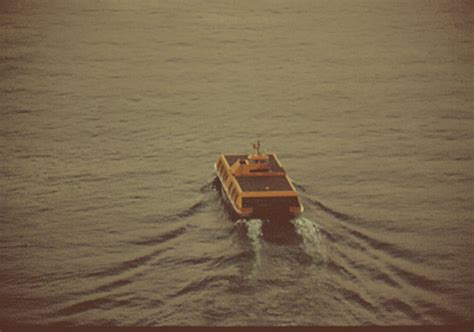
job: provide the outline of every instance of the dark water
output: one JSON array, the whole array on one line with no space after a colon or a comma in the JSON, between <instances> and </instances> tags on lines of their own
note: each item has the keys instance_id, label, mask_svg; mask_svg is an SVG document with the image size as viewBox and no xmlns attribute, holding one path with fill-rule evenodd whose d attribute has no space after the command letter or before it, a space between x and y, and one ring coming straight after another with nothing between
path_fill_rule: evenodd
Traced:
<instances>
[{"instance_id":1,"label":"dark water","mask_svg":"<svg viewBox=\"0 0 474 332\"><path fill-rule=\"evenodd\" d=\"M0 219L0 323L116 325L278 325L439 324L473 321L473 145L474 141L473 98L473 4L468 1L105 1L2 1L0 9ZM219 153L246 153L258 137L266 151L275 151L297 186L306 209L303 215L285 225L272 226L258 220L232 222L214 186L212 165Z\"/></svg>"}]
</instances>

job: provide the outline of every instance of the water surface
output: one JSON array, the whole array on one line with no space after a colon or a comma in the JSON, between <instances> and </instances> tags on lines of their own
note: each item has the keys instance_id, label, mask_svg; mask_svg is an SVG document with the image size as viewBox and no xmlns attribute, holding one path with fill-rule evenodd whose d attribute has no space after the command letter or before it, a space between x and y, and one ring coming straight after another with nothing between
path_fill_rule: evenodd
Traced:
<instances>
[{"instance_id":1,"label":"water surface","mask_svg":"<svg viewBox=\"0 0 474 332\"><path fill-rule=\"evenodd\" d=\"M473 113L473 5L467 1L169 1L109 1L7 1L0 4L0 248L0 323L87 325L331 325L447 324L472 321L473 317ZM213 164L219 153L246 153L259 137L265 151L276 152L298 189L305 207L304 214L284 225L272 226L259 219L232 222L214 185Z\"/></svg>"}]
</instances>

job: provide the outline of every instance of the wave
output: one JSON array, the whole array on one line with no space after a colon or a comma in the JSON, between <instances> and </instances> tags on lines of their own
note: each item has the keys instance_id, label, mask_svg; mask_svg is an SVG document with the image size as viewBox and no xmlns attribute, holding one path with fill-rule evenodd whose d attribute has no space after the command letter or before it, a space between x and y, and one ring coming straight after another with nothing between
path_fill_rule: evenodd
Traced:
<instances>
[{"instance_id":1,"label":"wave","mask_svg":"<svg viewBox=\"0 0 474 332\"><path fill-rule=\"evenodd\" d=\"M321 202L308 196L309 195L303 195L305 199L305 201L310 203L310 204L331 215L337 219L343 221L360 221L356 217L337 211L327 206Z\"/></svg>"},{"instance_id":2,"label":"wave","mask_svg":"<svg viewBox=\"0 0 474 332\"><path fill-rule=\"evenodd\" d=\"M263 233L262 228L263 220L259 219L240 219L236 221L236 226L243 225L246 227L246 235L250 242L250 245L254 256L254 260L251 271L250 276L253 277L258 270L261 265L262 245L262 237Z\"/></svg>"},{"instance_id":3,"label":"wave","mask_svg":"<svg viewBox=\"0 0 474 332\"><path fill-rule=\"evenodd\" d=\"M371 312L377 312L377 308L375 304L371 303L368 299L364 298L361 294L355 291L347 289L343 289L345 290L342 290L343 297L352 302L356 302L358 305Z\"/></svg>"},{"instance_id":4,"label":"wave","mask_svg":"<svg viewBox=\"0 0 474 332\"><path fill-rule=\"evenodd\" d=\"M179 297L190 293L197 292L201 292L204 290L208 290L214 287L222 286L223 283L227 284L230 283L234 283L238 282L238 277L234 275L216 275L214 276L208 276L196 281L192 281L171 296L172 297Z\"/></svg>"},{"instance_id":5,"label":"wave","mask_svg":"<svg viewBox=\"0 0 474 332\"><path fill-rule=\"evenodd\" d=\"M262 220L258 219L250 219L246 221L247 230L247 234L251 242L252 247L257 256L261 251L262 247L261 241L262 231Z\"/></svg>"},{"instance_id":6,"label":"wave","mask_svg":"<svg viewBox=\"0 0 474 332\"><path fill-rule=\"evenodd\" d=\"M168 221L173 220L181 219L195 215L198 212L206 206L205 202L201 200L190 207L179 212L164 219L168 219Z\"/></svg>"},{"instance_id":7,"label":"wave","mask_svg":"<svg viewBox=\"0 0 474 332\"><path fill-rule=\"evenodd\" d=\"M203 195L198 202L195 203L191 206L175 213L159 217L160 221L167 221L165 222L181 220L195 215L199 212L203 210L208 207L212 199L207 193L211 193L215 191L218 179L214 177L205 183L199 190Z\"/></svg>"},{"instance_id":8,"label":"wave","mask_svg":"<svg viewBox=\"0 0 474 332\"><path fill-rule=\"evenodd\" d=\"M246 226L247 232L247 236L250 241L251 246L257 260L259 260L262 247L261 240L262 234L262 227L263 221L260 219L240 219L236 221L237 226L242 224Z\"/></svg>"},{"instance_id":9,"label":"wave","mask_svg":"<svg viewBox=\"0 0 474 332\"><path fill-rule=\"evenodd\" d=\"M389 266L389 270L395 275L410 285L417 288L432 292L448 294L454 290L448 287L449 283L442 282L416 273L399 267L392 264Z\"/></svg>"},{"instance_id":10,"label":"wave","mask_svg":"<svg viewBox=\"0 0 474 332\"><path fill-rule=\"evenodd\" d=\"M337 211L319 201L303 195L306 202L340 221L337 233L334 227L330 233L323 230L317 231L316 227L303 218L299 218L294 220L297 231L303 238L304 249L307 254L317 253L317 247L318 235L324 234L328 241L337 245L333 249L332 257L326 264L327 268L337 275L349 280L354 283L359 284L368 278L374 283L382 284L398 291L406 287L412 287L430 294L448 295L456 291L446 280L439 279L417 269L416 265L424 262L429 254L417 252L398 244L381 239L382 232L388 232L398 234L405 231L371 220L367 220ZM387 298L383 304L384 308L391 312L400 312L413 321L421 321L426 314L431 315L436 319L437 314L443 321L452 321L457 313L440 307L423 309L426 313L421 314L417 307L401 299ZM369 311L373 311L375 306L368 298L355 293L347 289L343 290L344 297ZM371 260L374 264L355 261L348 250L353 253L357 251ZM407 262L412 268L404 267ZM387 262L387 257L393 258ZM339 256L339 260L334 258Z\"/></svg>"},{"instance_id":11,"label":"wave","mask_svg":"<svg viewBox=\"0 0 474 332\"><path fill-rule=\"evenodd\" d=\"M294 179L291 179L294 186L298 191L302 192L306 192L306 188L302 185L294 181L292 180Z\"/></svg>"},{"instance_id":12,"label":"wave","mask_svg":"<svg viewBox=\"0 0 474 332\"><path fill-rule=\"evenodd\" d=\"M206 184L205 184L200 188L200 192L203 193L211 192L216 190L219 181L217 177L215 176L212 177L212 178L208 180Z\"/></svg>"},{"instance_id":13,"label":"wave","mask_svg":"<svg viewBox=\"0 0 474 332\"><path fill-rule=\"evenodd\" d=\"M64 316L68 316L86 311L95 309L106 306L110 306L115 302L108 297L99 297L89 300L81 301L70 305L57 311L56 315Z\"/></svg>"},{"instance_id":14,"label":"wave","mask_svg":"<svg viewBox=\"0 0 474 332\"><path fill-rule=\"evenodd\" d=\"M170 231L165 233L158 236L153 236L153 237L141 240L129 241L130 244L138 245L149 246L160 244L168 241L178 237L186 232L186 228L187 227L183 226Z\"/></svg>"},{"instance_id":15,"label":"wave","mask_svg":"<svg viewBox=\"0 0 474 332\"><path fill-rule=\"evenodd\" d=\"M383 223L367 220L334 210L321 202L305 195L305 200L314 206L334 217L338 220L344 222L339 225L348 233L346 234L330 233L323 230L323 232L328 239L332 242L343 242L352 248L361 251L366 252L371 249L375 251L383 252L392 257L397 258L401 257L407 259L418 262L422 259L412 251L401 247L395 244L380 240L367 234L366 228L370 226L371 228L378 227L383 227L383 231L389 231ZM395 230L390 227L390 231L394 232ZM350 233L350 238L346 235Z\"/></svg>"},{"instance_id":16,"label":"wave","mask_svg":"<svg viewBox=\"0 0 474 332\"><path fill-rule=\"evenodd\" d=\"M140 256L136 258L131 260L125 261L117 265L107 269L96 272L89 273L84 277L98 277L113 276L121 273L138 267L146 263L153 258L154 255L146 255L144 256Z\"/></svg>"},{"instance_id":17,"label":"wave","mask_svg":"<svg viewBox=\"0 0 474 332\"><path fill-rule=\"evenodd\" d=\"M53 316L71 316L82 313L87 311L99 309L107 309L119 307L124 307L129 305L130 301L126 299L116 299L106 296L101 297L94 297L90 299L86 300L82 300L75 303L69 305L56 311ZM60 325L69 325L63 318L59 324ZM114 322L105 322L108 325Z\"/></svg>"},{"instance_id":18,"label":"wave","mask_svg":"<svg viewBox=\"0 0 474 332\"><path fill-rule=\"evenodd\" d=\"M312 257L316 257L326 259L326 252L322 243L323 238L320 229L316 223L304 217L297 217L290 221L294 224L296 231L301 237L303 241L303 249L305 253Z\"/></svg>"},{"instance_id":19,"label":"wave","mask_svg":"<svg viewBox=\"0 0 474 332\"><path fill-rule=\"evenodd\" d=\"M363 241L367 244L374 250L382 251L387 253L393 257L401 257L405 258L410 257L411 260L417 261L419 260L413 252L409 250L401 248L400 247L390 243L376 239L356 230L348 230L352 235L359 239Z\"/></svg>"},{"instance_id":20,"label":"wave","mask_svg":"<svg viewBox=\"0 0 474 332\"><path fill-rule=\"evenodd\" d=\"M407 316L413 321L420 321L422 318L419 313L418 313L408 304L400 300L395 298L391 298L384 301L382 304L385 309L389 311L396 312L400 312Z\"/></svg>"},{"instance_id":21,"label":"wave","mask_svg":"<svg viewBox=\"0 0 474 332\"><path fill-rule=\"evenodd\" d=\"M252 253L248 251L243 251L239 253L231 256L223 256L216 259L214 261L211 265L212 268L223 268L227 267L232 266L246 262L252 259Z\"/></svg>"}]
</instances>

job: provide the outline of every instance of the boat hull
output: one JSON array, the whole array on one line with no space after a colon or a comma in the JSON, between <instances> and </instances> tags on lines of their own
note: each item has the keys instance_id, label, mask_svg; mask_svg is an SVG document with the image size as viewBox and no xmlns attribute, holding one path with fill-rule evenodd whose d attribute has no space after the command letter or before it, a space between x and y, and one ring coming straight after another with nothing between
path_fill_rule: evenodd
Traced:
<instances>
[{"instance_id":1,"label":"boat hull","mask_svg":"<svg viewBox=\"0 0 474 332\"><path fill-rule=\"evenodd\" d=\"M251 212L247 212L242 210L237 207L231 198L228 192L228 190L223 179L222 179L217 171L217 167L215 163L214 166L214 170L215 168L217 178L218 178L221 189L220 191L223 198L226 204L231 208L233 213L237 215L238 217L242 217L244 218L253 216Z\"/></svg>"}]
</instances>

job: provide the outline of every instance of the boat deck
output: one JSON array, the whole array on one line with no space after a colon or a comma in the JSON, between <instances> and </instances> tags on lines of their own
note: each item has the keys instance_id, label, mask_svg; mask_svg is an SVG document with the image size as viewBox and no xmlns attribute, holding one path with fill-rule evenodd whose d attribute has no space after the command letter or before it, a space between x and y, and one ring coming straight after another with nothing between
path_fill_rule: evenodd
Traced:
<instances>
[{"instance_id":1,"label":"boat deck","mask_svg":"<svg viewBox=\"0 0 474 332\"><path fill-rule=\"evenodd\" d=\"M272 172L285 172L283 168L278 165L278 163L274 157L272 153L268 155L269 159L269 165L271 169ZM229 165L232 166L238 158L242 159L246 159L248 155L224 155Z\"/></svg>"},{"instance_id":2,"label":"boat deck","mask_svg":"<svg viewBox=\"0 0 474 332\"><path fill-rule=\"evenodd\" d=\"M245 176L240 176L236 178L243 192L269 191L291 191L293 190L290 184L285 176L267 176L259 177L253 176L249 177Z\"/></svg>"},{"instance_id":3,"label":"boat deck","mask_svg":"<svg viewBox=\"0 0 474 332\"><path fill-rule=\"evenodd\" d=\"M290 184L286 177L281 175L277 176L237 176L236 178L243 192L273 191L292 191L293 189ZM285 172L283 168L279 166L273 155L269 155L269 165L272 172ZM242 159L246 159L248 155L224 155L228 162L231 166L238 158Z\"/></svg>"}]
</instances>

